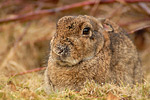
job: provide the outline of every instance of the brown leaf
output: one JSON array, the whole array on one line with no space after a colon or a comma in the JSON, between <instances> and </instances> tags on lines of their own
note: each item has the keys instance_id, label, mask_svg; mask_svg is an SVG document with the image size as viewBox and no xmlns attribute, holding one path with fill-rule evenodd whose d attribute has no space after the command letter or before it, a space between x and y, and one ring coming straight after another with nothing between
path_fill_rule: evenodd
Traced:
<instances>
[{"instance_id":1,"label":"brown leaf","mask_svg":"<svg viewBox=\"0 0 150 100\"><path fill-rule=\"evenodd\" d=\"M110 92L109 92L106 100L119 100L122 99L114 95Z\"/></svg>"},{"instance_id":2,"label":"brown leaf","mask_svg":"<svg viewBox=\"0 0 150 100\"><path fill-rule=\"evenodd\" d=\"M121 98L120 100L132 100L131 96L126 96L128 97Z\"/></svg>"},{"instance_id":3,"label":"brown leaf","mask_svg":"<svg viewBox=\"0 0 150 100\"><path fill-rule=\"evenodd\" d=\"M14 83L11 81L10 80L7 84L9 85L12 91L16 91L16 87Z\"/></svg>"}]
</instances>

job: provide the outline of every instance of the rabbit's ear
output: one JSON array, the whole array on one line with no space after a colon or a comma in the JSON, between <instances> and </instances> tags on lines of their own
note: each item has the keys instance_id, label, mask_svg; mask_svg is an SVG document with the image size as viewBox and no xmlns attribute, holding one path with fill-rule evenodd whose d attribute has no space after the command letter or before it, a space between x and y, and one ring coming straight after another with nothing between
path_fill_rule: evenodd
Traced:
<instances>
[{"instance_id":1,"label":"rabbit's ear","mask_svg":"<svg viewBox=\"0 0 150 100\"><path fill-rule=\"evenodd\" d=\"M104 18L99 18L97 19L99 23L99 26L102 28L104 28L103 23L104 23L106 19Z\"/></svg>"},{"instance_id":2,"label":"rabbit's ear","mask_svg":"<svg viewBox=\"0 0 150 100\"><path fill-rule=\"evenodd\" d=\"M98 18L99 23L100 27L101 27L108 32L110 32L114 31L112 26L108 23L106 23L110 21L109 20L104 18Z\"/></svg>"}]
</instances>

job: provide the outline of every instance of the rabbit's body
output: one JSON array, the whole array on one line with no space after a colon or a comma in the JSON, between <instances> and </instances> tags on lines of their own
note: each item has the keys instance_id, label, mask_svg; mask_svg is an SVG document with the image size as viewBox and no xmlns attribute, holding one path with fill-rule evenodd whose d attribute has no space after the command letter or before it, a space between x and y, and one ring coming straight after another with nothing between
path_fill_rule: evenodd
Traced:
<instances>
[{"instance_id":1,"label":"rabbit's body","mask_svg":"<svg viewBox=\"0 0 150 100\"><path fill-rule=\"evenodd\" d=\"M66 88L68 88L79 91L87 80L94 80L95 82L100 84L108 82L111 83L119 84L122 82L125 84L133 84L137 82L142 83L142 70L141 66L136 49L132 42L121 28L115 24L108 20L104 19L97 19L93 17L87 16L80 16L76 17L72 16L67 16L62 18L58 21L57 26L56 33L51 41L51 48L50 55L47 68L45 74L45 79L46 87L47 91L58 90L63 90Z\"/></svg>"}]
</instances>

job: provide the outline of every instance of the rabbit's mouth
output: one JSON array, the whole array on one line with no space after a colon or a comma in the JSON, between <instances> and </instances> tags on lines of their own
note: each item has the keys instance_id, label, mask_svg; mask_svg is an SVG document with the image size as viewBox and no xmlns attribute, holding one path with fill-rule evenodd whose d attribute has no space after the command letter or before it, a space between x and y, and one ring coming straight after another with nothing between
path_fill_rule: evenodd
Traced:
<instances>
[{"instance_id":1,"label":"rabbit's mouth","mask_svg":"<svg viewBox=\"0 0 150 100\"><path fill-rule=\"evenodd\" d=\"M71 57L68 55L59 55L52 51L51 56L51 57L55 63L56 63L61 66L72 66L77 64L82 61L78 59L75 59Z\"/></svg>"}]
</instances>

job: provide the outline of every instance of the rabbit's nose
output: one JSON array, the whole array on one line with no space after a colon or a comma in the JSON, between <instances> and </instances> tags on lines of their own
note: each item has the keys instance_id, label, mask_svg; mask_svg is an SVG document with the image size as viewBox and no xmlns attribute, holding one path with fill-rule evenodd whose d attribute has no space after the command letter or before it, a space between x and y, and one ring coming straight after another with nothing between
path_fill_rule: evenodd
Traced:
<instances>
[{"instance_id":1,"label":"rabbit's nose","mask_svg":"<svg viewBox=\"0 0 150 100\"><path fill-rule=\"evenodd\" d=\"M57 47L57 54L60 55L67 55L69 51L69 50L68 46L64 45L65 46L60 45L58 46Z\"/></svg>"}]
</instances>

